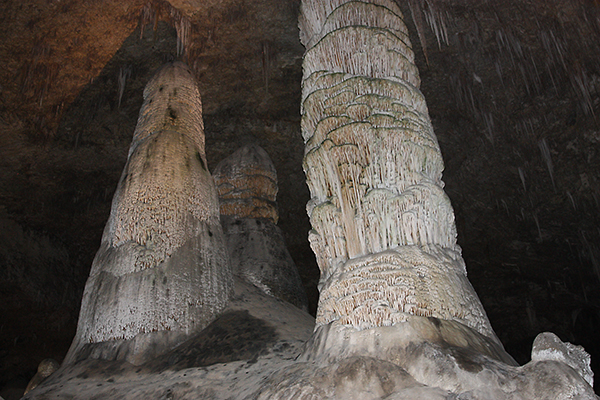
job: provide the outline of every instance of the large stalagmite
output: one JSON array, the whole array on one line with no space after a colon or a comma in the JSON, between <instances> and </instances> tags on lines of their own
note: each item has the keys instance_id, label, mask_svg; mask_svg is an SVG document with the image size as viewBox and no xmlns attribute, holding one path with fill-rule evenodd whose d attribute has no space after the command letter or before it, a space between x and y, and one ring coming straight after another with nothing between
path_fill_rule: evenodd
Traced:
<instances>
[{"instance_id":1,"label":"large stalagmite","mask_svg":"<svg viewBox=\"0 0 600 400\"><path fill-rule=\"evenodd\" d=\"M26 399L85 398L269 399L347 399L598 400L590 385L593 378L586 352L549 334L540 334L533 345L532 361L521 367L503 350L469 281L456 239L453 211L441 181L443 163L422 94L412 51L400 10L394 0L302 0L300 32L307 49L304 62L302 130L306 145L304 165L312 198L307 207L313 228L309 236L322 273L316 328L310 337L314 321L301 311L234 277L234 294L227 310L196 336L162 356L137 366L89 359L65 365L38 388L27 394ZM199 118L199 97L189 97L185 68L177 65L160 73L149 85L128 163L115 197L112 213L86 289L78 333L69 357L117 355L166 343L170 337L203 328L226 302L231 282L218 217L215 192L204 158L199 124L173 129L179 118ZM263 221L274 215L266 203L252 198L258 192L274 194L273 175L263 168L254 185L236 173L226 178L221 172L259 156L260 152L249 151L219 172L227 218ZM247 255L238 242L230 248L242 258ZM251 272L261 264L236 265Z\"/></svg>"},{"instance_id":2,"label":"large stalagmite","mask_svg":"<svg viewBox=\"0 0 600 400\"><path fill-rule=\"evenodd\" d=\"M206 327L227 304L232 288L232 277L220 223L217 192L206 164L200 95L194 78L185 63L174 63L163 67L148 84L144 92L144 100L126 164L113 199L111 213L103 235L101 246L94 260L84 294L76 337L67 358L68 362L87 356L103 358L124 358L137 363L169 348L190 334Z\"/></svg>"},{"instance_id":3,"label":"large stalagmite","mask_svg":"<svg viewBox=\"0 0 600 400\"><path fill-rule=\"evenodd\" d=\"M542 338L534 344L533 361L521 367L504 351L467 276L457 239L452 204L443 191L441 154L428 114L405 25L398 5L393 0L302 0L300 20L301 39L306 48L303 67L302 132L306 144L304 166L312 198L307 207L312 227L309 238L321 271L320 294L315 331L295 366L282 370L260 391L259 399L310 398L385 399L542 399L595 398L590 384L589 358L581 348Z\"/></svg>"},{"instance_id":4,"label":"large stalagmite","mask_svg":"<svg viewBox=\"0 0 600 400\"><path fill-rule=\"evenodd\" d=\"M307 47L304 64L302 133L306 143L304 166L312 197L308 210L313 229L309 237L321 270L321 288L317 324L322 325L336 321L362 329L378 326L387 326L406 321L409 315L434 317L461 322L493 340L495 336L481 304L466 277L466 270L457 245L453 211L441 180L443 165L440 151L419 86L419 79L406 29L401 19L401 11L393 1L307 1L303 2L301 21L302 40Z\"/></svg>"}]
</instances>

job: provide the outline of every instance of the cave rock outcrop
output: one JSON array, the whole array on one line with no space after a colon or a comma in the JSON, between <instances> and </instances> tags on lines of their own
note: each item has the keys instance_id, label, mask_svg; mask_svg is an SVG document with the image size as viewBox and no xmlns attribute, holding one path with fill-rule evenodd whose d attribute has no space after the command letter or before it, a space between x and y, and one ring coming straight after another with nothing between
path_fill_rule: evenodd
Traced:
<instances>
[{"instance_id":1,"label":"cave rock outcrop","mask_svg":"<svg viewBox=\"0 0 600 400\"><path fill-rule=\"evenodd\" d=\"M429 118L425 100L418 88L420 81L400 8L392 1L303 1L300 22L303 42L307 46L304 63L302 115L302 132L306 145L304 167L312 198L307 206L312 228L309 238L322 273L317 324L321 326L337 321L362 329L380 326L390 326L407 320L408 316L434 317L463 323L499 344L478 298L466 277L466 269L457 243L453 209L443 190L441 152Z\"/></svg>"},{"instance_id":2,"label":"cave rock outcrop","mask_svg":"<svg viewBox=\"0 0 600 400\"><path fill-rule=\"evenodd\" d=\"M504 351L469 280L456 238L454 214L442 182L443 160L419 86L420 81L400 7L392 0L355 1L351 0L302 0L300 20L301 39L306 48L303 67L302 134L306 144L304 166L312 198L307 207L312 227L309 238L321 271L320 292L315 331L295 365L277 372L259 393L259 399L317 398L372 399L596 399L590 384L589 361L582 349L540 334L531 362L521 367Z\"/></svg>"},{"instance_id":3,"label":"cave rock outcrop","mask_svg":"<svg viewBox=\"0 0 600 400\"><path fill-rule=\"evenodd\" d=\"M255 267L240 265L233 279L233 295L227 309L199 316L205 328L166 354L134 367L127 363L89 358L62 368L25 398L58 398L297 399L493 399L497 400L546 399L597 399L590 384L589 358L583 350L546 333L536 338L530 362L520 367L503 349L471 284L457 243L453 210L443 190L441 153L429 117L401 10L394 0L302 0L300 17L301 39L305 46L301 129L306 145L304 166L312 198L306 207L313 227L308 236L321 270L320 293L316 322L299 309L264 292L238 271ZM113 211L87 287L77 343L89 343L99 332L109 342L128 338L112 338L104 327L114 323L114 307L104 307L105 299L130 304L131 293L111 294L129 286L112 284L116 278L172 266L180 249L191 239L203 260L223 260L222 276L211 272L210 294L222 296L215 304L225 304L232 278L227 273L227 252L218 225L216 198L201 151L195 159L188 158L187 135L178 136L178 170L194 165L199 177L189 185L204 185L205 212L185 217L185 235L168 234L149 251L137 251L155 241L136 225L118 225L131 219L153 221L161 196L146 197L140 208L120 214L121 198L129 199L128 170L154 130L137 130L129 161L114 202ZM256 203L243 201L233 208L246 211L225 218L276 221L267 217L247 214ZM186 113L174 106L161 109L166 117ZM242 178L222 193L247 189ZM171 148L173 142L165 139L156 152ZM186 270L185 286L197 277ZM149 165L150 177L164 170ZM126 258L130 263L106 262L119 257ZM143 107L138 128L146 125ZM103 299L93 294L109 289ZM118 251L119 244L135 251ZM169 122L147 119L159 126ZM191 140L196 150L202 143ZM146 281L136 280L142 290Z\"/></svg>"}]
</instances>

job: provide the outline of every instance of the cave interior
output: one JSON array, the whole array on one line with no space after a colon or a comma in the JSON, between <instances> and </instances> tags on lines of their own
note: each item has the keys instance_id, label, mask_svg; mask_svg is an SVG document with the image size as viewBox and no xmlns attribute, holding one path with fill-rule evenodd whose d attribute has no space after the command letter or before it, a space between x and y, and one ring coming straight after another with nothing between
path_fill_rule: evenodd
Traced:
<instances>
[{"instance_id":1,"label":"cave interior","mask_svg":"<svg viewBox=\"0 0 600 400\"><path fill-rule=\"evenodd\" d=\"M42 358L63 359L75 332L83 289L110 210L112 197L125 162L141 104L143 88L158 68L167 61L184 60L195 74L202 97L207 159L210 169L245 144L258 144L267 151L277 170L279 226L300 274L313 316L317 307L319 272L307 239L310 226L305 210L309 195L302 166L304 145L300 132L300 106L303 47L298 38L298 0L137 0L127 1L38 0L4 1L0 5L0 346L0 395L6 399L19 398ZM592 357L592 370L600 373L600 128L600 1L524 0L514 1L398 0L408 26L422 82L421 87L443 155L445 189L455 210L458 236L470 279L501 342L520 365L529 362L532 340L539 332L552 331L565 341L584 346Z\"/></svg>"}]
</instances>

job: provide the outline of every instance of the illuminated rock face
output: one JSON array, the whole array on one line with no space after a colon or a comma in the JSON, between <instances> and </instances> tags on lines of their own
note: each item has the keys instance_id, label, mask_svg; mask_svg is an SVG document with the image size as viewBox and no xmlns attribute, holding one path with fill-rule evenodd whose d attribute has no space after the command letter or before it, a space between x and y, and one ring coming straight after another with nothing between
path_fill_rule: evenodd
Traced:
<instances>
[{"instance_id":1,"label":"illuminated rock face","mask_svg":"<svg viewBox=\"0 0 600 400\"><path fill-rule=\"evenodd\" d=\"M232 286L232 276L219 217L217 192L206 163L200 95L195 80L185 64L175 63L162 68L148 84L144 92L144 100L125 167L113 199L111 213L103 235L101 246L94 260L84 293L76 337L68 356L67 361L80 357L125 358L135 362L169 347L191 333L203 329L227 305ZM114 341L129 341L117 346Z\"/></svg>"},{"instance_id":2,"label":"illuminated rock face","mask_svg":"<svg viewBox=\"0 0 600 400\"><path fill-rule=\"evenodd\" d=\"M244 146L219 163L213 173L219 194L222 226L226 237L233 273L262 290L265 293L289 302L304 310L308 309L308 301L296 266L286 246L282 232L276 224L278 217L276 205L276 195L278 190L276 169L266 151L259 146L254 144Z\"/></svg>"},{"instance_id":3,"label":"illuminated rock face","mask_svg":"<svg viewBox=\"0 0 600 400\"><path fill-rule=\"evenodd\" d=\"M495 336L478 298L466 277L466 270L457 244L453 210L443 190L442 174L443 162L423 96L419 89L420 80L400 9L393 1L381 0L371 2L334 0L328 1L305 0L303 4L300 22L302 42L307 46L304 62L302 120L302 132L306 145L304 168L312 198L307 207L313 229L308 236L321 270L321 291L317 320L318 327L335 321L361 329L393 325L407 320L409 315L424 316L459 321L494 340Z\"/></svg>"}]
</instances>

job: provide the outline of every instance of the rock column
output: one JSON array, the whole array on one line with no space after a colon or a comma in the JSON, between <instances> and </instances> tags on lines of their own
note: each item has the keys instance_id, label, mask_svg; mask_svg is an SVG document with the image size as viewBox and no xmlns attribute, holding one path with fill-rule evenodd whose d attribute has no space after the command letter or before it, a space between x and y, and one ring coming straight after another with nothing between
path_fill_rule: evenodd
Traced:
<instances>
[{"instance_id":1,"label":"rock column","mask_svg":"<svg viewBox=\"0 0 600 400\"><path fill-rule=\"evenodd\" d=\"M424 316L457 321L495 340L495 335L478 298L466 277L466 270L456 238L453 209L443 190L442 174L443 162L424 99L419 89L420 81L407 31L400 9L394 1L304 0L301 7L300 25L302 42L306 47L303 68L302 133L306 144L304 166L312 198L307 207L313 229L308 236L321 271L317 327L335 322L361 329L392 325L406 321L409 316Z\"/></svg>"},{"instance_id":2,"label":"rock column","mask_svg":"<svg viewBox=\"0 0 600 400\"><path fill-rule=\"evenodd\" d=\"M205 328L227 304L232 290L232 275L220 222L217 192L206 163L201 102L196 82L187 66L180 62L164 66L145 87L143 103L126 164L113 199L111 213L103 235L101 246L94 260L84 293L76 337L67 357L67 362L87 357L112 359L117 358L139 363L173 346L193 333Z\"/></svg>"}]
</instances>

